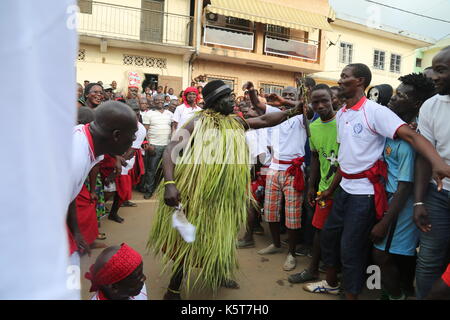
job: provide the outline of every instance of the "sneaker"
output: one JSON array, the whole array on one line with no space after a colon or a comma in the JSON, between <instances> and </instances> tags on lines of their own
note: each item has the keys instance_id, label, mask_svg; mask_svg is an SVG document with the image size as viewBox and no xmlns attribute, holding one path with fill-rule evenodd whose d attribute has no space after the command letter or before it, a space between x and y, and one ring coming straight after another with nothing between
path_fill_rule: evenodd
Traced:
<instances>
[{"instance_id":1,"label":"sneaker","mask_svg":"<svg viewBox=\"0 0 450 320\"><path fill-rule=\"evenodd\" d=\"M246 248L251 248L255 247L255 242L253 240L249 240L241 239L242 240L238 240L237 244L237 248L239 249Z\"/></svg>"},{"instance_id":2,"label":"sneaker","mask_svg":"<svg viewBox=\"0 0 450 320\"><path fill-rule=\"evenodd\" d=\"M311 249L308 247L301 247L297 249L296 248L295 255L300 256L307 256L311 258L312 258L312 256Z\"/></svg>"},{"instance_id":3,"label":"sneaker","mask_svg":"<svg viewBox=\"0 0 450 320\"><path fill-rule=\"evenodd\" d=\"M274 244L272 244L267 247L263 249L258 251L257 253L261 255L271 254L280 253L284 250L280 247L280 248L275 247Z\"/></svg>"},{"instance_id":4,"label":"sneaker","mask_svg":"<svg viewBox=\"0 0 450 320\"><path fill-rule=\"evenodd\" d=\"M296 258L290 253L289 253L283 266L283 270L286 271L290 271L294 269L295 269L296 265Z\"/></svg>"},{"instance_id":5,"label":"sneaker","mask_svg":"<svg viewBox=\"0 0 450 320\"><path fill-rule=\"evenodd\" d=\"M310 273L308 269L306 269L302 271L302 272L290 275L289 274L288 281L291 283L303 283L317 280L318 278Z\"/></svg>"},{"instance_id":6,"label":"sneaker","mask_svg":"<svg viewBox=\"0 0 450 320\"><path fill-rule=\"evenodd\" d=\"M330 286L325 279L320 281L307 284L306 283L303 287L304 290L309 292L316 293L327 293L335 295L339 295L339 285L335 287Z\"/></svg>"}]
</instances>

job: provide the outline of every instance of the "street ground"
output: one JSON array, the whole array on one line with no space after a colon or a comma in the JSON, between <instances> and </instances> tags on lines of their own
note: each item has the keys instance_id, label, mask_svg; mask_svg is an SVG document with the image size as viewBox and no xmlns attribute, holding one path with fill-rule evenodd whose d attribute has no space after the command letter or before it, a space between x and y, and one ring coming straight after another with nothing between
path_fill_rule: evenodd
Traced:
<instances>
[{"instance_id":1,"label":"street ground","mask_svg":"<svg viewBox=\"0 0 450 320\"><path fill-rule=\"evenodd\" d=\"M190 296L190 300L209 300L213 299L222 300L340 300L339 296L309 293L303 290L303 284L290 284L287 279L290 274L299 272L307 267L310 257L297 257L297 266L293 271L287 272L282 269L288 251L284 247L284 253L262 256L256 253L271 243L268 227L264 222L265 235L254 235L256 245L255 248L242 249L238 250L238 257L240 268L237 272L237 281L240 285L240 289L231 289L221 288L215 297L211 291L195 292ZM149 300L161 300L169 282L168 274L161 274L162 267L159 258L146 250L146 243L158 203L154 196L151 200L144 200L142 194L134 192L132 201L136 203L138 207L120 207L119 215L126 220L121 224L102 218L100 231L106 233L108 239L100 241L108 246L115 245L125 242L142 254L144 263L144 273L147 277L146 284ZM83 275L88 271L89 267L103 249L93 249L91 257L85 256L81 258L82 292L82 300L89 299L93 293L89 293L90 282ZM367 291L360 298L365 299L377 299L379 295L379 290ZM181 298L185 298L183 290ZM324 279L324 273L320 277Z\"/></svg>"}]
</instances>

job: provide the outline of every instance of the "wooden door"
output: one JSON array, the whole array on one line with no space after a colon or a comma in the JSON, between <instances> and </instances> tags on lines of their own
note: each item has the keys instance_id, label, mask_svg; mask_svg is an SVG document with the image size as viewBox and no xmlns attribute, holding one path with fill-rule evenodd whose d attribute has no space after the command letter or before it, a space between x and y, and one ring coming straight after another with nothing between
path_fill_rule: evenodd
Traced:
<instances>
[{"instance_id":1,"label":"wooden door","mask_svg":"<svg viewBox=\"0 0 450 320\"><path fill-rule=\"evenodd\" d=\"M142 0L141 5L142 8L141 13L141 22L140 39L144 41L162 42L163 34L164 10L164 1Z\"/></svg>"}]
</instances>

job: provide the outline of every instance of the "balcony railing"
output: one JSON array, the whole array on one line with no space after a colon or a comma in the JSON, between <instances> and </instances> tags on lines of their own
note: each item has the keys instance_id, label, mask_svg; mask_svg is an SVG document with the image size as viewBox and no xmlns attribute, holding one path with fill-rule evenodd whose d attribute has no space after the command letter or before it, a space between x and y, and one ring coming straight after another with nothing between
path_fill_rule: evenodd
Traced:
<instances>
[{"instance_id":1,"label":"balcony railing","mask_svg":"<svg viewBox=\"0 0 450 320\"><path fill-rule=\"evenodd\" d=\"M304 59L306 60L317 61L318 45L315 41L308 41L313 43L311 43L290 39L278 37L268 34L266 34L265 39L265 43L264 50L265 54L271 54L284 56Z\"/></svg>"},{"instance_id":2,"label":"balcony railing","mask_svg":"<svg viewBox=\"0 0 450 320\"><path fill-rule=\"evenodd\" d=\"M204 30L204 34L203 43L208 44L219 45L229 47L242 49L246 50L253 51L254 47L254 33L229 28L214 26L205 25Z\"/></svg>"},{"instance_id":3,"label":"balcony railing","mask_svg":"<svg viewBox=\"0 0 450 320\"><path fill-rule=\"evenodd\" d=\"M192 46L192 35L193 17L151 10L110 4L92 1L92 13L80 13L78 17L78 33L83 34L129 40L137 40L149 42L187 46Z\"/></svg>"}]
</instances>

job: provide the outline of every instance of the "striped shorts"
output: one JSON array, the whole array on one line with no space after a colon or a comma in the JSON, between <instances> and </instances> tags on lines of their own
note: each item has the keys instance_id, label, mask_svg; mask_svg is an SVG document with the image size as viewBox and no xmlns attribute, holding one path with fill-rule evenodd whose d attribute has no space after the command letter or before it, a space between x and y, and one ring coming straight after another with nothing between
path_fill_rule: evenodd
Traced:
<instances>
[{"instance_id":1,"label":"striped shorts","mask_svg":"<svg viewBox=\"0 0 450 320\"><path fill-rule=\"evenodd\" d=\"M285 224L288 229L299 229L301 226L301 219L303 196L303 192L300 192L294 189L293 185L294 181L294 176L286 174L286 171L281 171L271 170L267 176L265 193L264 210L265 220L268 222L280 222L280 211L282 206L283 196L284 194L285 204Z\"/></svg>"}]
</instances>

